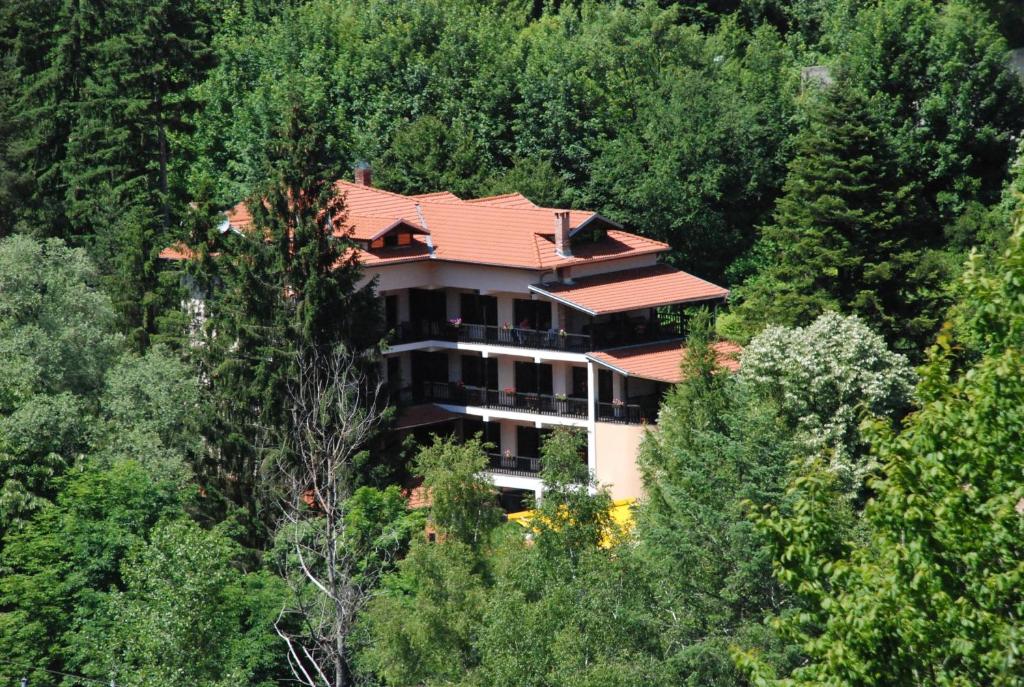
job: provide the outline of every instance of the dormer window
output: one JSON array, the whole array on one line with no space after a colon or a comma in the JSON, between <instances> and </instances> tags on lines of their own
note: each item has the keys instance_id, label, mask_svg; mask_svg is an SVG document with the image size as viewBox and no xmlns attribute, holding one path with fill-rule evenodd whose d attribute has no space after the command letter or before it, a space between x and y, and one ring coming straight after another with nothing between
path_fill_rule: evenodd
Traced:
<instances>
[{"instance_id":1,"label":"dormer window","mask_svg":"<svg viewBox=\"0 0 1024 687\"><path fill-rule=\"evenodd\" d=\"M373 240L370 244L370 249L377 249L398 247L411 245L412 241L412 235L408 232L394 232Z\"/></svg>"}]
</instances>

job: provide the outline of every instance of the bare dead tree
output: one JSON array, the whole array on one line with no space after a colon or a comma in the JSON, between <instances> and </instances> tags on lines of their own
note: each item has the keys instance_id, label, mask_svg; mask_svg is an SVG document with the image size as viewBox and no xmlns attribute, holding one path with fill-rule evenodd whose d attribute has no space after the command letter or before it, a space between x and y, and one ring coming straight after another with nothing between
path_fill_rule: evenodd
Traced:
<instances>
[{"instance_id":1,"label":"bare dead tree","mask_svg":"<svg viewBox=\"0 0 1024 687\"><path fill-rule=\"evenodd\" d=\"M346 517L348 501L352 495L357 459L381 424L382 384L369 384L355 356L340 349L329 352L311 351L298 356L296 376L289 382L290 425L285 439L287 448L275 469L282 513L277 533L282 572L292 589L290 602L280 614L274 628L286 644L290 668L297 681L309 687L345 687L348 683L348 640L358 612L366 602L377 575L390 561L373 559L388 553L362 550L355 541Z\"/></svg>"}]
</instances>

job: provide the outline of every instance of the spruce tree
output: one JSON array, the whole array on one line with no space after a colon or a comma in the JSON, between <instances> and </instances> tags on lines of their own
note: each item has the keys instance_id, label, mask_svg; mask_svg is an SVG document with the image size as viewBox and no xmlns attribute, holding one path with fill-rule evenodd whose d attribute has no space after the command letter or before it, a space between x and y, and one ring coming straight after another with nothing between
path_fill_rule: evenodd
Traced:
<instances>
[{"instance_id":1,"label":"spruce tree","mask_svg":"<svg viewBox=\"0 0 1024 687\"><path fill-rule=\"evenodd\" d=\"M757 684L793 687L816 685L1020 685L1024 679L1024 663L1020 654L1024 589L1024 474L1021 469L1024 391L1024 226L1018 217L1017 228L997 266L988 269L978 255L971 261L960 285L964 297L930 350L916 393L920 406L897 432L884 422L874 427L870 437L879 468L872 486L875 495L863 512L864 536L853 538L834 527L835 485L828 473L814 470L794 481L789 492L796 505L789 515L771 509L756 519L762 531L773 538L777 576L806 602L806 612L779 621L782 630L799 643L808 660L789 674L776 672L751 653L741 657Z\"/></svg>"},{"instance_id":2,"label":"spruce tree","mask_svg":"<svg viewBox=\"0 0 1024 687\"><path fill-rule=\"evenodd\" d=\"M216 221L204 245L196 246L202 262L197 275L209 288L211 312L204 345L198 349L201 366L210 382L207 389L212 414L207 432L216 447L204 474L210 488L223 490L223 496L247 510L253 535L260 536L259 467L269 453L264 448L278 443L277 428L285 427L285 385L297 353L314 349L327 352L341 345L358 356L367 380L376 378L376 349L382 337L381 315L371 284L365 284L350 241L334 233L344 223L344 200L335 182L339 174L338 160L325 135L326 114L307 98L300 77L286 85L278 125L265 142L264 179L245 202L252 213L252 226L222 232Z\"/></svg>"},{"instance_id":3,"label":"spruce tree","mask_svg":"<svg viewBox=\"0 0 1024 687\"><path fill-rule=\"evenodd\" d=\"M857 314L876 325L896 349L914 350L933 333L940 303L922 298L920 292L934 286L935 274L921 274L920 265L929 258L924 238L916 233L916 187L901 176L891 149L872 110L871 100L842 79L811 99L808 123L796 140L796 153L771 225L763 228L761 249L767 254L763 269L741 289L742 302L735 315L750 334L765 324L806 325L825 309Z\"/></svg>"},{"instance_id":4,"label":"spruce tree","mask_svg":"<svg viewBox=\"0 0 1024 687\"><path fill-rule=\"evenodd\" d=\"M95 24L96 39L83 49L91 71L83 86L69 137L64 176L67 186L66 205L71 229L90 248L108 279L110 291L136 344L144 347L155 327L157 253L171 240L171 229L180 214L182 191L172 187L173 166L181 153L175 146L174 136L188 129L190 118L197 105L189 90L212 62L208 43L211 30L210 11L201 0L144 2L140 0L116 0L87 18Z\"/></svg>"}]
</instances>

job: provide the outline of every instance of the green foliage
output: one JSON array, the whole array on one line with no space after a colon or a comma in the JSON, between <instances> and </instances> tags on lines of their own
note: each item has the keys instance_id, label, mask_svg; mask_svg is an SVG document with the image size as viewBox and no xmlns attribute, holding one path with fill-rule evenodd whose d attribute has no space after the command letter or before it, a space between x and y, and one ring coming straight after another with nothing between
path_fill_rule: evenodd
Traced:
<instances>
[{"instance_id":1,"label":"green foliage","mask_svg":"<svg viewBox=\"0 0 1024 687\"><path fill-rule=\"evenodd\" d=\"M4 373L0 378L0 529L6 529L25 518L55 495L55 479L73 464L84 447L89 421L104 380L105 372L123 346L122 338L114 332L115 316L109 299L96 289L97 273L83 252L54 239L41 243L21 235L0 240L0 353L4 360Z\"/></svg>"},{"instance_id":2,"label":"green foliage","mask_svg":"<svg viewBox=\"0 0 1024 687\"><path fill-rule=\"evenodd\" d=\"M1022 359L1024 249L1019 227L1002 259L989 271L975 259L963 279L965 316L943 331L922 370L918 394L921 405L899 432L877 423L870 434L880 474L871 485L876 494L863 513L866 536L860 541L837 535L829 505L835 502L830 482L813 474L793 483L790 494L799 505L789 517L771 510L757 519L761 530L774 536L779 577L807 601L807 613L781 622L781 629L800 643L810 662L781 678L750 653L742 660L760 684L790 685L907 683L1016 685L1024 676L1024 669L1014 649L1022 640L1017 617L1024 609L1021 593L1021 534L1024 527L1024 488L1019 467L1021 426L1020 409L1024 394ZM964 345L974 353L964 357Z\"/></svg>"},{"instance_id":3,"label":"green foliage","mask_svg":"<svg viewBox=\"0 0 1024 687\"><path fill-rule=\"evenodd\" d=\"M417 457L415 472L423 477L423 486L431 501L431 521L443 536L462 543L476 551L485 544L490 533L501 520L501 513L496 502L493 486L482 474L489 460L478 437L460 444L436 436L432 445L421 450Z\"/></svg>"},{"instance_id":4,"label":"green foliage","mask_svg":"<svg viewBox=\"0 0 1024 687\"><path fill-rule=\"evenodd\" d=\"M915 376L904 356L891 352L882 338L855 317L841 317L833 313L826 313L804 328L769 327L751 341L744 351L737 382L759 395L771 399L788 427L793 427L807 455L828 454L830 468L838 473L841 481L850 492L856 492L863 484L868 468L865 459L866 447L858 428L863 419L883 416L896 420L909 408Z\"/></svg>"},{"instance_id":5,"label":"green foliage","mask_svg":"<svg viewBox=\"0 0 1024 687\"><path fill-rule=\"evenodd\" d=\"M899 348L912 350L929 336L937 319L937 301L917 298L917 292L930 286L936 275L917 273L926 246L917 235L916 189L902 177L868 100L851 85L840 81L811 102L811 121L797 138L797 152L775 213L775 223L764 229L762 238L772 259L743 289L743 302L734 314L753 334L764 324L804 325L825 310L856 313L872 322Z\"/></svg>"},{"instance_id":6,"label":"green foliage","mask_svg":"<svg viewBox=\"0 0 1024 687\"><path fill-rule=\"evenodd\" d=\"M479 685L597 685L658 683L656 628L647 609L650 604L642 569L633 566L626 547L605 549L600 546L610 528L609 497L603 490L589 491L592 486L580 457L580 437L568 430L554 433L543 446L545 494L526 529L512 524L476 537L472 546L444 531L435 544L418 539L363 617L363 648L359 666L393 685L444 684ZM437 485L445 491L441 513L459 513L479 521L469 532L492 526L488 513L482 513L477 470L460 470L463 486L457 486L455 477ZM425 451L430 465L438 468L441 456L461 456L456 465L482 466L485 456L477 443L464 450L440 442ZM440 524L447 518L438 516L438 492L432 491L434 520ZM475 462L466 457L475 450Z\"/></svg>"},{"instance_id":7,"label":"green foliage","mask_svg":"<svg viewBox=\"0 0 1024 687\"><path fill-rule=\"evenodd\" d=\"M134 545L120 566L124 587L103 595L95 616L71 639L72 666L81 673L127 685L227 687L238 685L274 685L281 676L280 643L270 624L280 611L283 589L281 581L267 572L246 573L238 570L239 547L221 532L203 530L186 518L161 522L151 532L147 542Z\"/></svg>"},{"instance_id":8,"label":"green foliage","mask_svg":"<svg viewBox=\"0 0 1024 687\"><path fill-rule=\"evenodd\" d=\"M0 667L0 680L12 683L25 674L37 685L52 685L58 682L42 669L67 669L75 630L91 622L106 591L123 586L121 563L131 548L143 544L151 529L162 517L179 515L188 497L181 473L154 474L149 467L132 460L120 460L105 468L90 464L81 471L65 478L57 502L43 506L22 528L7 531L0 559L0 652L6 657Z\"/></svg>"},{"instance_id":9,"label":"green foliage","mask_svg":"<svg viewBox=\"0 0 1024 687\"><path fill-rule=\"evenodd\" d=\"M756 647L765 652L767 661L781 665L791 665L795 652L762 622L763 615L788 607L790 602L770 576L772 550L746 519L746 502L780 504L789 464L800 447L775 400L755 383L742 384L716 365L708 334L710 321L694 323L684 359L685 381L670 391L660 410L658 429L646 435L639 454L647 498L639 510L636 532L638 558L650 576L667 672L679 685L742 685L741 675L732 664L729 652L732 646Z\"/></svg>"}]
</instances>

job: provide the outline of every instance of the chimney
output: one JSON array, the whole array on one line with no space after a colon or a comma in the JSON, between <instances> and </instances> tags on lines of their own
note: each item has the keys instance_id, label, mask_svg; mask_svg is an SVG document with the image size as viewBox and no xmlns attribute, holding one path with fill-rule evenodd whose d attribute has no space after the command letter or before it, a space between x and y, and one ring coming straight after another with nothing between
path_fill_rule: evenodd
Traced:
<instances>
[{"instance_id":1,"label":"chimney","mask_svg":"<svg viewBox=\"0 0 1024 687\"><path fill-rule=\"evenodd\" d=\"M372 172L369 163L361 161L356 164L354 171L355 184L369 187L372 186Z\"/></svg>"},{"instance_id":2,"label":"chimney","mask_svg":"<svg viewBox=\"0 0 1024 687\"><path fill-rule=\"evenodd\" d=\"M566 210L556 210L554 214L555 224L555 243L556 253L562 257L572 257L570 241L570 213Z\"/></svg>"}]
</instances>

